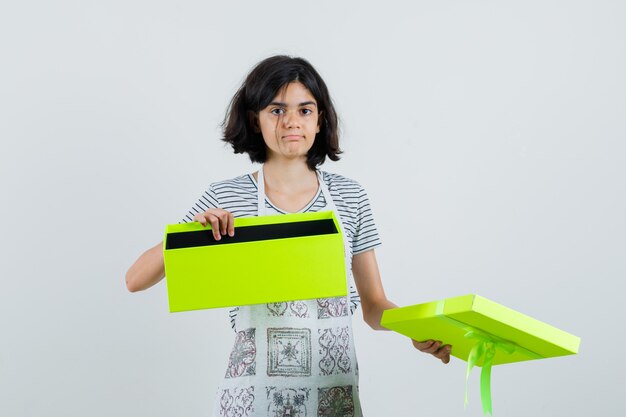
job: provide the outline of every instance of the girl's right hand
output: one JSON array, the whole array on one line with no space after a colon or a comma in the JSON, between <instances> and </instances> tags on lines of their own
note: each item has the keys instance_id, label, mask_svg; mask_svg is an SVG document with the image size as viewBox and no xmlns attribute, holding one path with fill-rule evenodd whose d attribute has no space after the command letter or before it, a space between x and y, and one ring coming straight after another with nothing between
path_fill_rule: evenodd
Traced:
<instances>
[{"instance_id":1,"label":"girl's right hand","mask_svg":"<svg viewBox=\"0 0 626 417\"><path fill-rule=\"evenodd\" d=\"M211 209L193 216L193 220L199 222L205 227L210 223L212 230L215 240L220 240L222 235L234 236L234 217L232 213L222 209L217 208Z\"/></svg>"}]
</instances>

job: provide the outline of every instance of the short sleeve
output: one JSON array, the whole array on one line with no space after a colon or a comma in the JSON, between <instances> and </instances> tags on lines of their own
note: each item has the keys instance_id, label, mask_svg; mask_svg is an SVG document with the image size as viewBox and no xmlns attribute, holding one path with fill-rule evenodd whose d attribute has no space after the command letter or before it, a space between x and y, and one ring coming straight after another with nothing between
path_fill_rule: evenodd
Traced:
<instances>
[{"instance_id":1,"label":"short sleeve","mask_svg":"<svg viewBox=\"0 0 626 417\"><path fill-rule=\"evenodd\" d=\"M211 184L208 188L201 196L179 223L189 223L194 221L193 218L195 215L206 211L211 208L218 208L219 206L216 194Z\"/></svg>"},{"instance_id":2,"label":"short sleeve","mask_svg":"<svg viewBox=\"0 0 626 417\"><path fill-rule=\"evenodd\" d=\"M359 187L358 196L355 233L353 237L353 255L364 252L382 245L374 220L368 197L366 191L361 187Z\"/></svg>"}]
</instances>

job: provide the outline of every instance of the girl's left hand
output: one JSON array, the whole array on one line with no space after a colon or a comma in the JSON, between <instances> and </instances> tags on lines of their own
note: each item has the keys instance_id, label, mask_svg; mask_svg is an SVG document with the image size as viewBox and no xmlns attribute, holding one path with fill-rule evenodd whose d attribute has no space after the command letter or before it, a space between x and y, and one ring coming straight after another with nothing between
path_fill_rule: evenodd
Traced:
<instances>
[{"instance_id":1,"label":"girl's left hand","mask_svg":"<svg viewBox=\"0 0 626 417\"><path fill-rule=\"evenodd\" d=\"M450 359L451 345L443 345L441 341L429 340L421 342L412 339L413 346L422 352L431 354L442 361L445 364L449 363Z\"/></svg>"}]
</instances>

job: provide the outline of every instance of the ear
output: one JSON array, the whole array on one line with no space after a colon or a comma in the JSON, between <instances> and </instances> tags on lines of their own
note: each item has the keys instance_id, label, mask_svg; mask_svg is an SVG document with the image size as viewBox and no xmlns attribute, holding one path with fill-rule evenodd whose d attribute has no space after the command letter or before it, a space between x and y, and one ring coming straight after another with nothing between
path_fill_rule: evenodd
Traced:
<instances>
[{"instance_id":1,"label":"ear","mask_svg":"<svg viewBox=\"0 0 626 417\"><path fill-rule=\"evenodd\" d=\"M256 112L249 110L247 113L249 125L253 128L255 133L259 133L261 132L259 123L258 119L258 115Z\"/></svg>"}]
</instances>

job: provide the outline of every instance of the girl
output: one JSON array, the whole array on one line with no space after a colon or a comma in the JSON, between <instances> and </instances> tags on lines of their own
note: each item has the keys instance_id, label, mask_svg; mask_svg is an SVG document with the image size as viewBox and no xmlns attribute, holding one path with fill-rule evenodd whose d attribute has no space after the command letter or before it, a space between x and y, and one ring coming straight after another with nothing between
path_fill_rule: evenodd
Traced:
<instances>
[{"instance_id":1,"label":"girl","mask_svg":"<svg viewBox=\"0 0 626 417\"><path fill-rule=\"evenodd\" d=\"M349 292L347 297L295 301L238 307L231 310L231 323L236 334L225 375L216 396L214 416L362 416L358 392L358 367L354 351L351 322L355 309L361 304L365 322L375 330L384 330L380 323L383 310L397 307L385 297L374 250L380 242L365 190L353 180L316 169L327 158L337 161L340 153L336 113L324 81L305 59L275 55L260 62L249 74L231 102L223 125L224 141L232 145L235 153L247 153L251 161L263 164L257 172L211 184L183 220L211 224L215 239L236 234L233 217L333 210L341 225L346 249ZM164 277L163 248L161 242L140 256L126 273L127 288L133 292L149 288ZM450 346L431 340L422 342L412 341L414 347L449 363Z\"/></svg>"}]
</instances>

